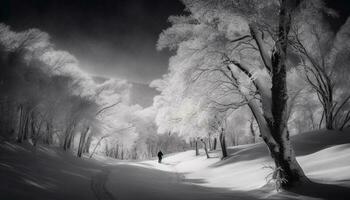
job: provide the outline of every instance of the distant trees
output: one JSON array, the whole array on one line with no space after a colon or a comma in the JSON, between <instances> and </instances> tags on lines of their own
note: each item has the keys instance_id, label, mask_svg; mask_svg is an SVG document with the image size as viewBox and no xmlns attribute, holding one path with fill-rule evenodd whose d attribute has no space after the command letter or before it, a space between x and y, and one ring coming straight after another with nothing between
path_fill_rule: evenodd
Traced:
<instances>
[{"instance_id":1,"label":"distant trees","mask_svg":"<svg viewBox=\"0 0 350 200\"><path fill-rule=\"evenodd\" d=\"M221 113L221 116L219 113L213 114L215 113L214 111L211 115L212 118L208 121L210 127L209 130L214 131L219 135L218 139L220 144L222 155L222 159L226 158L228 156L227 149L225 131L225 124L226 120Z\"/></svg>"}]
</instances>

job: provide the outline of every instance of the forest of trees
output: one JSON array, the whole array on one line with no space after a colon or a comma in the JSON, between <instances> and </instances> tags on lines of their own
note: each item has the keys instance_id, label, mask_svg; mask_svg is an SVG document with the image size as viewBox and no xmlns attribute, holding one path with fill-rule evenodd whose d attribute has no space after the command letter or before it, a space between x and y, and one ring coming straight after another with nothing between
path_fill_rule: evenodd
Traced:
<instances>
[{"instance_id":1,"label":"forest of trees","mask_svg":"<svg viewBox=\"0 0 350 200\"><path fill-rule=\"evenodd\" d=\"M350 92L349 88L350 38L350 18L338 27L331 26L330 20L337 17L337 13L320 0L301 1L277 0L209 0L181 0L186 8L186 16L169 16L170 26L160 34L157 46L158 50L169 49L173 54L169 61L169 71L160 79L149 84L161 93L154 98L153 106L143 108L138 105L130 105L129 94L132 85L125 80L107 78L102 81L82 70L78 60L68 52L56 49L48 34L37 29L14 31L7 25L0 23L0 64L1 68L0 87L0 125L1 139L14 140L20 143L27 142L35 146L39 144L58 146L65 150L74 152L78 156L100 154L119 159L142 159L154 157L158 150L168 153L192 149L204 148L208 158L210 150L221 149L223 160L227 155L226 147L241 144L264 142L275 164L275 177L280 179L284 188L306 178L295 157L289 136L319 129L340 130L350 127Z\"/></svg>"},{"instance_id":2,"label":"forest of trees","mask_svg":"<svg viewBox=\"0 0 350 200\"><path fill-rule=\"evenodd\" d=\"M160 148L164 148L167 152L180 151L187 147L183 139L175 134L170 135L157 135L153 118L155 112L151 109L144 109L137 105L129 105L129 93L132 86L126 80L108 79L101 81L96 81L94 77L82 71L79 67L79 62L74 56L67 52L55 49L48 34L37 29L31 29L20 32L12 31L9 26L1 23L0 28L1 73L0 84L1 96L0 113L1 137L5 139L13 139L19 143L29 142L35 147L38 143L59 146L66 150L73 150L80 157L84 153L102 152L111 157L123 159L135 159L148 158L154 156ZM162 146L163 143L171 141L172 145Z\"/></svg>"}]
</instances>

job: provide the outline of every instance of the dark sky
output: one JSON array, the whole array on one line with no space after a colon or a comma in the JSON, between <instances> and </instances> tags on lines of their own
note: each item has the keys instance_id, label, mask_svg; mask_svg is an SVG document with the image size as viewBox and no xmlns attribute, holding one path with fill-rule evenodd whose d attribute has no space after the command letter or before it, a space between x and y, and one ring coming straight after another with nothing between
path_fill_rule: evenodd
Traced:
<instances>
[{"instance_id":1,"label":"dark sky","mask_svg":"<svg viewBox=\"0 0 350 200\"><path fill-rule=\"evenodd\" d=\"M134 82L144 83L148 83L152 80L158 78L167 71L169 52L160 52L156 51L155 47L158 36L161 30L169 26L167 19L169 15L174 15L184 14L183 10L184 8L180 1L176 0L56 0L0 0L0 20L10 25L16 30L22 30L34 27L39 28L49 33L52 37L53 41L59 49L66 50L75 55L80 61L84 69L91 73L99 75L121 78L125 78ZM342 23L346 19L350 12L350 0L328 0L327 5L335 9L340 13L341 18L334 21L335 25Z\"/></svg>"},{"instance_id":2,"label":"dark sky","mask_svg":"<svg viewBox=\"0 0 350 200\"><path fill-rule=\"evenodd\" d=\"M66 50L70 52L79 59L83 68L91 73L106 76L121 78L125 78L134 82L147 83L156 78L161 78L161 75L167 72L169 52L158 52L155 47L158 36L163 29L169 26L166 19L171 15L178 15L183 14L184 7L180 1L176 0L64 0L0 0L0 17L1 21L12 26L14 30L23 30L29 28L35 27L47 32L51 35L53 41L59 49Z\"/></svg>"}]
</instances>

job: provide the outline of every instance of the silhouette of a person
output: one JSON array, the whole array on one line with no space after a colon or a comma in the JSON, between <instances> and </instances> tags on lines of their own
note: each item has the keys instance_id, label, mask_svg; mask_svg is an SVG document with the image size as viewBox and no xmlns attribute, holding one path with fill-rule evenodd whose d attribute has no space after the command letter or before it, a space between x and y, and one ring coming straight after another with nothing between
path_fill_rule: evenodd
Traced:
<instances>
[{"instance_id":1,"label":"silhouette of a person","mask_svg":"<svg viewBox=\"0 0 350 200\"><path fill-rule=\"evenodd\" d=\"M161 163L162 158L163 154L161 150L160 150L157 155L158 157L158 162Z\"/></svg>"}]
</instances>

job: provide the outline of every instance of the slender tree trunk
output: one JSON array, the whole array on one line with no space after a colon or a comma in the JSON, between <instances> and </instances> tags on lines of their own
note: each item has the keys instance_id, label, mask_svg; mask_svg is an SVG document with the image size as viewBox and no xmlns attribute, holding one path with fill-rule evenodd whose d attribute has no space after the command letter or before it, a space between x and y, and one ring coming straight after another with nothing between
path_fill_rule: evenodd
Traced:
<instances>
[{"instance_id":1,"label":"slender tree trunk","mask_svg":"<svg viewBox=\"0 0 350 200\"><path fill-rule=\"evenodd\" d=\"M208 144L209 150L212 150L211 139L209 132L208 134Z\"/></svg>"},{"instance_id":2,"label":"slender tree trunk","mask_svg":"<svg viewBox=\"0 0 350 200\"><path fill-rule=\"evenodd\" d=\"M98 141L95 147L94 148L92 153L91 153L89 158L93 158L92 157L94 154L97 148L100 144L101 142L105 137L101 137Z\"/></svg>"},{"instance_id":3,"label":"slender tree trunk","mask_svg":"<svg viewBox=\"0 0 350 200\"><path fill-rule=\"evenodd\" d=\"M198 143L198 139L196 139L195 142L195 155L198 156L199 154Z\"/></svg>"},{"instance_id":4,"label":"slender tree trunk","mask_svg":"<svg viewBox=\"0 0 350 200\"><path fill-rule=\"evenodd\" d=\"M78 157L81 157L84 149L85 144L86 136L88 133L90 129L90 127L88 126L85 131L82 132L80 138L78 149L78 154L77 152Z\"/></svg>"},{"instance_id":5,"label":"slender tree trunk","mask_svg":"<svg viewBox=\"0 0 350 200\"><path fill-rule=\"evenodd\" d=\"M68 146L70 135L71 134L70 127L67 127L66 132L65 130L65 134L63 148L65 151L69 148Z\"/></svg>"},{"instance_id":6,"label":"slender tree trunk","mask_svg":"<svg viewBox=\"0 0 350 200\"><path fill-rule=\"evenodd\" d=\"M207 145L204 139L201 139L202 144L203 142L203 147L206 154L207 158L210 158L208 152Z\"/></svg>"},{"instance_id":7,"label":"slender tree trunk","mask_svg":"<svg viewBox=\"0 0 350 200\"><path fill-rule=\"evenodd\" d=\"M121 153L121 160L124 160L124 150L122 146Z\"/></svg>"},{"instance_id":8,"label":"slender tree trunk","mask_svg":"<svg viewBox=\"0 0 350 200\"><path fill-rule=\"evenodd\" d=\"M105 146L105 156L107 156L108 158L110 151L108 147L108 143L106 143Z\"/></svg>"},{"instance_id":9,"label":"slender tree trunk","mask_svg":"<svg viewBox=\"0 0 350 200\"><path fill-rule=\"evenodd\" d=\"M90 148L92 139L92 131L91 131L87 133L88 135L87 139L86 144L85 143L83 150L84 148L84 153L89 153Z\"/></svg>"},{"instance_id":10,"label":"slender tree trunk","mask_svg":"<svg viewBox=\"0 0 350 200\"><path fill-rule=\"evenodd\" d=\"M216 150L217 142L217 138L215 137L214 139L213 150Z\"/></svg>"},{"instance_id":11,"label":"slender tree trunk","mask_svg":"<svg viewBox=\"0 0 350 200\"><path fill-rule=\"evenodd\" d=\"M72 130L69 140L68 145L68 149L74 149L74 140L75 136L73 131Z\"/></svg>"},{"instance_id":12,"label":"slender tree trunk","mask_svg":"<svg viewBox=\"0 0 350 200\"><path fill-rule=\"evenodd\" d=\"M75 123L73 123L69 125L66 130L64 144L64 149L65 151L71 148L71 144L73 139L74 134L73 133L75 127Z\"/></svg>"},{"instance_id":13,"label":"slender tree trunk","mask_svg":"<svg viewBox=\"0 0 350 200\"><path fill-rule=\"evenodd\" d=\"M226 158L228 156L227 152L226 143L224 130L222 127L219 137L220 142L222 153L222 159Z\"/></svg>"},{"instance_id":14,"label":"slender tree trunk","mask_svg":"<svg viewBox=\"0 0 350 200\"><path fill-rule=\"evenodd\" d=\"M42 121L39 125L38 130L37 131L33 142L33 146L36 146L38 141L39 141L39 140L41 136L41 135Z\"/></svg>"},{"instance_id":15,"label":"slender tree trunk","mask_svg":"<svg viewBox=\"0 0 350 200\"><path fill-rule=\"evenodd\" d=\"M117 160L119 156L118 157L119 151L119 146L117 142L115 149L116 149L115 152L114 158L115 157Z\"/></svg>"},{"instance_id":16,"label":"slender tree trunk","mask_svg":"<svg viewBox=\"0 0 350 200\"><path fill-rule=\"evenodd\" d=\"M25 116L25 120L24 131L22 135L22 141L24 141L28 139L29 131L29 113L27 113L23 116Z\"/></svg>"},{"instance_id":17,"label":"slender tree trunk","mask_svg":"<svg viewBox=\"0 0 350 200\"><path fill-rule=\"evenodd\" d=\"M327 99L327 97L323 97L324 101L325 101L323 106L324 108L325 119L326 129L331 130L335 129L334 128L333 123L334 120L333 115L333 111L331 111L335 109L332 109L333 105L332 95L331 97L330 95Z\"/></svg>"},{"instance_id":18,"label":"slender tree trunk","mask_svg":"<svg viewBox=\"0 0 350 200\"><path fill-rule=\"evenodd\" d=\"M36 143L35 141L37 137L37 133L35 129L35 121L34 117L35 119L33 112L32 114L31 121L30 125L31 123L31 138L33 142L33 144Z\"/></svg>"},{"instance_id":19,"label":"slender tree trunk","mask_svg":"<svg viewBox=\"0 0 350 200\"><path fill-rule=\"evenodd\" d=\"M132 153L132 159L136 160L137 158L137 147L135 146Z\"/></svg>"},{"instance_id":20,"label":"slender tree trunk","mask_svg":"<svg viewBox=\"0 0 350 200\"><path fill-rule=\"evenodd\" d=\"M250 129L252 136L252 143L256 143L256 134L254 128L254 117L252 117L250 125Z\"/></svg>"},{"instance_id":21,"label":"slender tree trunk","mask_svg":"<svg viewBox=\"0 0 350 200\"><path fill-rule=\"evenodd\" d=\"M46 133L44 139L44 143L48 145L52 144L53 140L52 131L52 126L51 121L48 121L46 124Z\"/></svg>"},{"instance_id":22,"label":"slender tree trunk","mask_svg":"<svg viewBox=\"0 0 350 200\"><path fill-rule=\"evenodd\" d=\"M18 132L17 135L17 142L20 143L24 140L21 140L24 138L22 137L23 131L23 107L21 104L19 107L19 113L20 111L19 118Z\"/></svg>"}]
</instances>

